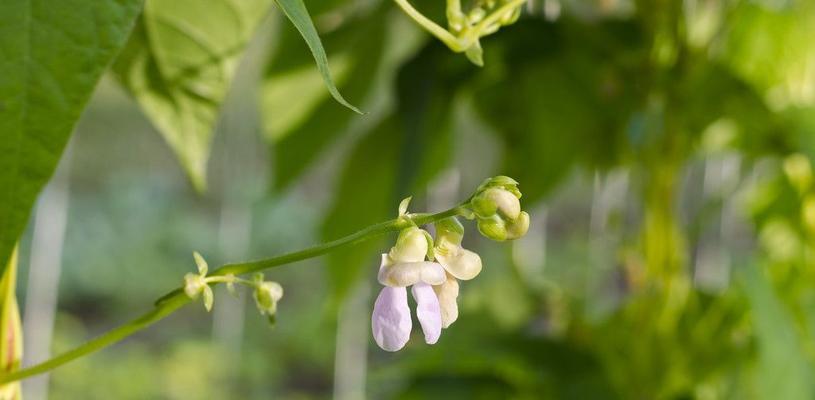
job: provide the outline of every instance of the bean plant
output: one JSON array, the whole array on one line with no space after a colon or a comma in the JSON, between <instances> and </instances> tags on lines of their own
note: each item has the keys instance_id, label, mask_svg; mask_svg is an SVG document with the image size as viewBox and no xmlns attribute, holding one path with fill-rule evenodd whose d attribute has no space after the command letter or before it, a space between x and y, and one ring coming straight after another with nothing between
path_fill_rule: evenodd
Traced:
<instances>
[{"instance_id":1,"label":"bean plant","mask_svg":"<svg viewBox=\"0 0 815 400\"><path fill-rule=\"evenodd\" d=\"M117 344L170 316L217 311L230 295L250 297L270 337L299 322L285 318L316 286L286 283L283 272L325 264L325 320L343 325L355 293L365 299L364 350L373 349L372 364L401 370L397 384L361 388L373 397L711 399L717 398L812 399L815 358L815 262L815 174L812 163L815 128L815 6L808 1L758 0L445 0L322 0L1 0L0 5L0 327L0 399L22 399L21 383ZM105 126L106 150L82 140L83 121L94 119L94 99L107 89L123 95L159 136L182 180L161 176L147 158L138 161L144 181L164 181L202 201L243 202L253 190L280 202L292 193L305 193L304 208L325 206L310 247L298 248L290 227L264 226L255 260L226 257L217 248L161 243L184 264L166 263L171 279L150 277L150 304L116 317L119 324L43 360L23 365L22 277L28 278L30 232L49 188L60 185L72 160L91 165L119 143L132 143L122 119ZM219 141L247 141L241 158L218 157ZM268 166L245 160L252 151L268 152ZM387 381L392 370L371 368L373 382ZM249 397L250 389L225 385L235 398ZM131 266L140 255L127 253L113 263ZM84 255L74 264L90 264L94 255ZM287 243L282 251L265 245L276 241ZM249 125L250 140L235 132ZM288 216L302 229L311 222ZM135 290L123 274L119 286ZM127 242L113 234L109 243Z\"/></svg>"}]
</instances>

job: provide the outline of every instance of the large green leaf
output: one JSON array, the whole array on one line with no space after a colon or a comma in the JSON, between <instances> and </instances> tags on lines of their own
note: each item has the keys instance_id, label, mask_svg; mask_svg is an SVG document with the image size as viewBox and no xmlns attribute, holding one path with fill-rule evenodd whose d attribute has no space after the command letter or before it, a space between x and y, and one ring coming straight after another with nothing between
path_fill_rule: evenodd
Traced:
<instances>
[{"instance_id":1,"label":"large green leaf","mask_svg":"<svg viewBox=\"0 0 815 400\"><path fill-rule=\"evenodd\" d=\"M331 99L324 87L318 72L314 70L312 56L302 45L302 38L293 26L284 26L280 34L276 52L272 56L265 75L260 95L263 112L264 135L272 142L275 150L274 164L275 184L278 188L284 188L296 178L316 156L345 131L354 115ZM329 65L335 74L338 86L346 94L358 99L364 98L372 89L385 45L385 22L380 12L345 23L342 27L322 36L328 50Z\"/></svg>"},{"instance_id":2,"label":"large green leaf","mask_svg":"<svg viewBox=\"0 0 815 400\"><path fill-rule=\"evenodd\" d=\"M0 5L0 185L3 189L0 195L0 269L4 267L14 245L24 228L32 206L40 190L52 174L75 123L88 100L101 74L125 42L141 6L141 0L63 0L59 1L37 0L3 0Z\"/></svg>"},{"instance_id":3,"label":"large green leaf","mask_svg":"<svg viewBox=\"0 0 815 400\"><path fill-rule=\"evenodd\" d=\"M328 64L328 60L325 51L306 7L302 0L276 0L277 4L288 18L298 30L307 44L314 58L317 67L321 75L326 86L331 94L339 103L362 115L361 111L346 101L340 93L332 79Z\"/></svg>"},{"instance_id":4,"label":"large green leaf","mask_svg":"<svg viewBox=\"0 0 815 400\"><path fill-rule=\"evenodd\" d=\"M178 156L196 188L203 189L206 185L206 168L213 130L221 103L226 95L239 60L252 34L270 5L270 0L215 0L204 2L192 0L178 0L170 1L150 0L146 2L144 13L125 50L116 62L115 69L121 82L135 98Z\"/></svg>"}]
</instances>

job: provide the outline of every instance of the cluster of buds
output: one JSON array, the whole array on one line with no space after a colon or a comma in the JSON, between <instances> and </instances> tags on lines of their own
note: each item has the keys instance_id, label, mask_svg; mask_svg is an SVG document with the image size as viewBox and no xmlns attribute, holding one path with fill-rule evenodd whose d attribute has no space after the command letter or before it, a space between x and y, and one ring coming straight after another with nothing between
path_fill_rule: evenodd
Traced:
<instances>
[{"instance_id":1,"label":"cluster of buds","mask_svg":"<svg viewBox=\"0 0 815 400\"><path fill-rule=\"evenodd\" d=\"M388 253L382 254L380 267L377 278L383 286L375 302L372 317L372 334L379 347L387 351L399 351L408 342L412 328L411 312L408 304L407 291L409 286L416 303L416 315L424 333L426 344L436 344L443 329L448 328L458 317L459 282L474 279L482 271L482 261L479 255L463 247L464 227L454 216L435 222L435 239L428 232L415 225L402 229L395 244ZM517 182L508 177L495 177L485 181L462 209L470 219L476 219L479 230L484 236L499 241L518 238L526 233L529 223L529 215L520 210L519 199L521 195L517 188ZM399 207L400 218L411 221L406 212L408 198Z\"/></svg>"},{"instance_id":2,"label":"cluster of buds","mask_svg":"<svg viewBox=\"0 0 815 400\"><path fill-rule=\"evenodd\" d=\"M517 188L518 182L511 178L504 176L497 176L486 180L479 186L474 195L470 200L468 207L472 214L468 216L476 219L479 231L486 237L498 241L517 239L522 236L528 231L530 220L529 214L521 209L520 201L521 193Z\"/></svg>"},{"instance_id":3,"label":"cluster of buds","mask_svg":"<svg viewBox=\"0 0 815 400\"><path fill-rule=\"evenodd\" d=\"M480 44L480 38L495 33L503 26L510 25L517 21L521 14L521 8L526 0L478 0L474 2L468 12L463 11L459 0L448 0L446 10L449 31L459 40L460 48L454 51L463 51L470 61L479 66L483 66L483 51Z\"/></svg>"},{"instance_id":4,"label":"cluster of buds","mask_svg":"<svg viewBox=\"0 0 815 400\"><path fill-rule=\"evenodd\" d=\"M457 299L459 288L457 279L472 279L482 270L481 260L478 255L460 247L463 230L454 217L438 222L435 248L429 232L414 226L404 229L400 233L396 243L388 253L383 254L377 280L384 286L375 302L372 318L372 328L374 339L381 348L388 351L397 351L407 343L412 329L411 315L407 297L407 288L411 287L412 294L417 303L416 314L424 333L426 343L433 344L439 339L442 328L448 328L458 317Z\"/></svg>"},{"instance_id":5,"label":"cluster of buds","mask_svg":"<svg viewBox=\"0 0 815 400\"><path fill-rule=\"evenodd\" d=\"M419 12L406 0L394 0L398 5L417 23L444 43L452 50L459 53L463 52L471 62L479 66L483 66L483 52L480 42L481 38L496 32L503 26L510 25L517 21L520 16L522 7L526 0L474 0L466 12L462 9L461 0L447 0L446 15L448 22L448 29L443 28Z\"/></svg>"},{"instance_id":6,"label":"cluster of buds","mask_svg":"<svg viewBox=\"0 0 815 400\"><path fill-rule=\"evenodd\" d=\"M224 275L208 276L208 265L206 261L198 252L192 253L199 273L189 273L185 275L183 288L186 295L193 300L203 296L203 302L207 311L211 311L214 301L214 296L210 284L217 283L225 283L230 293L235 293L234 284L243 284L253 289L253 297L260 313L267 316L270 322L274 322L277 309L277 302L283 297L283 288L277 282L266 281L262 273L255 274L252 280L245 280L230 274Z\"/></svg>"}]
</instances>

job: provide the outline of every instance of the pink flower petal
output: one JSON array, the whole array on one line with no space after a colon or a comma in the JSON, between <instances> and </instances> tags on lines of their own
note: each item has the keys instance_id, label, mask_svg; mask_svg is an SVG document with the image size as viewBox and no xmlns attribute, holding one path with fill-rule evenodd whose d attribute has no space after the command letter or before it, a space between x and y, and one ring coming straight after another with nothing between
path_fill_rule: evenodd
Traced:
<instances>
[{"instance_id":1,"label":"pink flower petal","mask_svg":"<svg viewBox=\"0 0 815 400\"><path fill-rule=\"evenodd\" d=\"M384 350L393 352L401 349L408 341L412 326L410 311L408 304L406 287L384 287L378 296L375 303L372 316L372 333L377 344Z\"/></svg>"},{"instance_id":2,"label":"pink flower petal","mask_svg":"<svg viewBox=\"0 0 815 400\"><path fill-rule=\"evenodd\" d=\"M431 344L435 344L438 340L440 336L442 327L441 312L439 301L431 285L423 283L418 283L412 286L412 294L417 303L416 314L425 336L426 343Z\"/></svg>"}]
</instances>

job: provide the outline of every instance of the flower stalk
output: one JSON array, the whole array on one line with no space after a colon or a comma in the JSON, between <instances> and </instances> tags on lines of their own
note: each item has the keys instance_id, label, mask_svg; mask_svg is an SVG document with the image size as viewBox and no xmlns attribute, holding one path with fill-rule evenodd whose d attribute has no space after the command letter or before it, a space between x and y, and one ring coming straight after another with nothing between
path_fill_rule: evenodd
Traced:
<instances>
[{"instance_id":1,"label":"flower stalk","mask_svg":"<svg viewBox=\"0 0 815 400\"><path fill-rule=\"evenodd\" d=\"M283 295L283 288L275 282L267 281L260 271L320 256L343 246L355 244L386 233L401 232L399 240L383 265L385 276L382 282L394 282L392 297L385 296L381 308L387 312L407 304L402 301L404 286L413 286L412 291L418 302L417 312L428 343L435 343L442 328L447 328L457 317L458 280L472 279L482 269L478 255L460 247L463 228L454 218L458 216L476 220L482 233L481 224L488 219L498 221L504 230L497 240L512 239L525 233L528 226L528 217L516 203L520 197L516 181L506 177L495 177L486 180L469 199L457 206L438 213L407 213L409 198L400 203L398 218L373 225L341 238L301 250L261 260L222 265L210 274L208 264L199 253L193 253L198 273L189 273L184 278L184 285L164 295L155 302L152 310L77 347L31 367L8 372L0 372L0 386L49 371L118 342L156 323L201 296L208 312L214 304L212 286L223 283L231 287L238 283L254 288L253 296L260 312L274 322L278 301ZM395 351L406 343L405 331L409 335L410 328L383 326L380 339L390 341L384 347ZM417 227L428 224L437 224L437 237L435 241L429 234ZM420 278L415 282L404 282L416 267ZM435 267L436 278L430 279L423 269ZM256 273L251 281L237 276ZM421 261L430 257L430 262ZM396 322L405 322L403 317Z\"/></svg>"},{"instance_id":2,"label":"flower stalk","mask_svg":"<svg viewBox=\"0 0 815 400\"><path fill-rule=\"evenodd\" d=\"M434 214L407 214L403 217L373 225L351 234L333 241L274 257L260 260L239 263L225 264L208 275L206 284L210 286L225 283L228 279L222 278L231 275L240 275L255 272L320 256L343 246L355 244L387 233L396 232L413 224L420 225L432 223L445 218L466 213L462 205ZM103 349L147 328L175 312L192 301L182 286L157 299L152 310L77 347L38 364L8 373L0 374L0 385L16 381L47 372L72 361Z\"/></svg>"}]
</instances>

